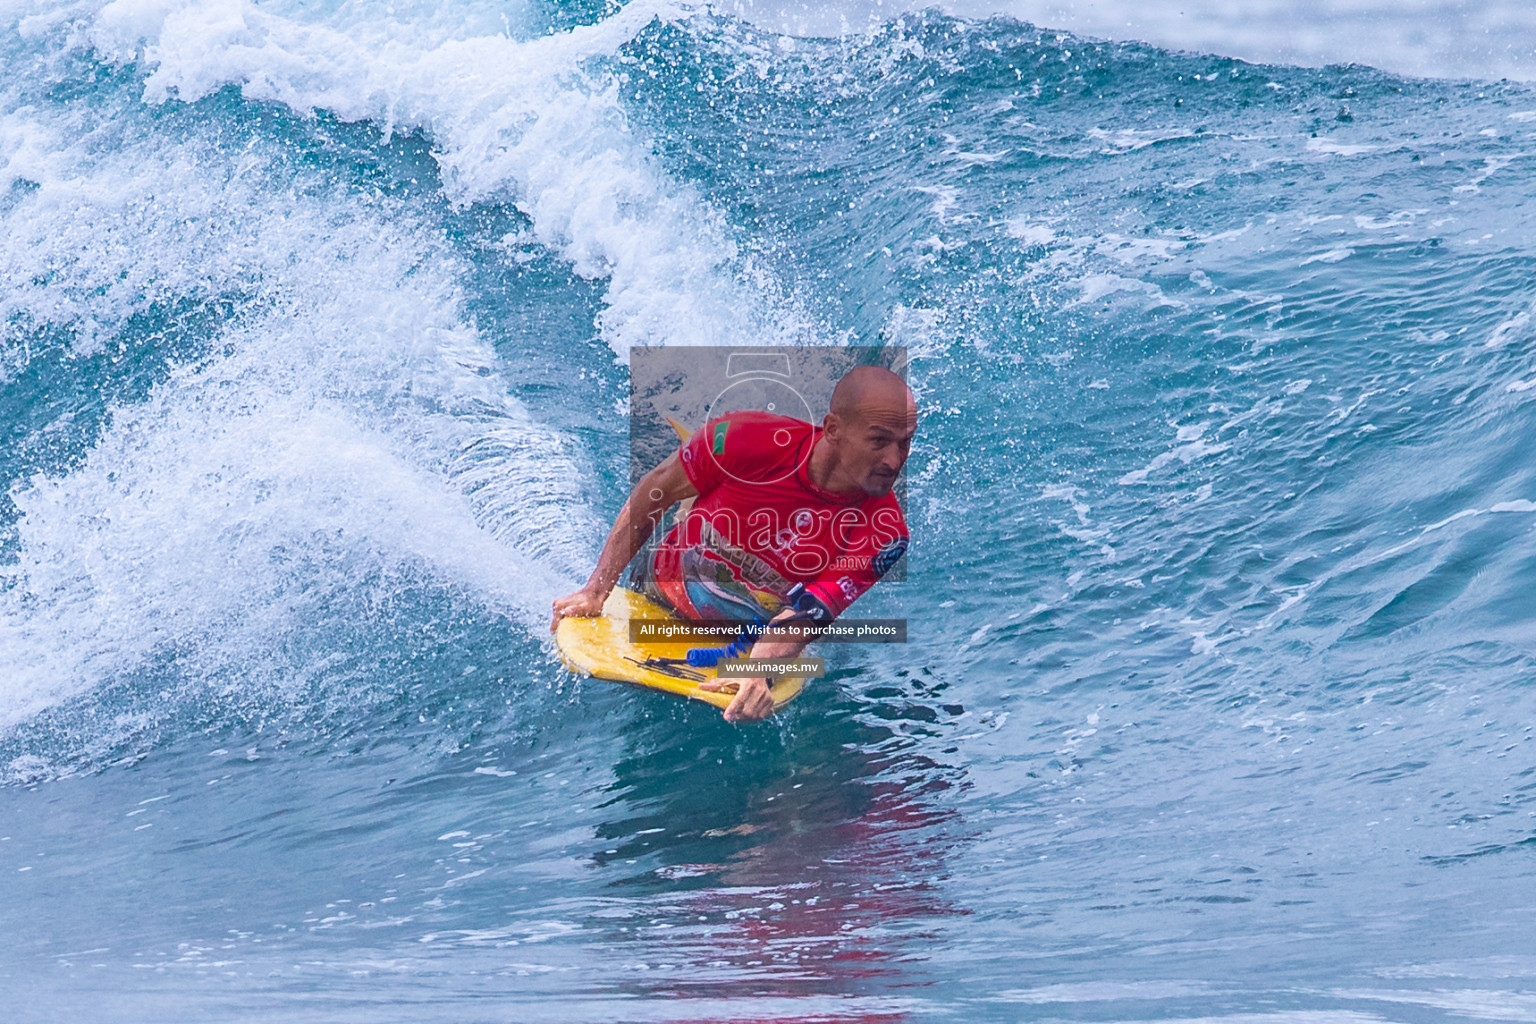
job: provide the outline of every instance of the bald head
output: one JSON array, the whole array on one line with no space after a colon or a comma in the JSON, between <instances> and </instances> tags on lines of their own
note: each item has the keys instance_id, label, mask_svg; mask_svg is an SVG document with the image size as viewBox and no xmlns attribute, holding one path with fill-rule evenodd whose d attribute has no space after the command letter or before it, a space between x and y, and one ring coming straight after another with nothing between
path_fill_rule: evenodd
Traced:
<instances>
[{"instance_id":1,"label":"bald head","mask_svg":"<svg viewBox=\"0 0 1536 1024\"><path fill-rule=\"evenodd\" d=\"M830 490L844 492L858 490L874 497L889 493L907 457L918 419L913 395L899 376L886 368L866 365L849 370L834 389L821 440L812 454L811 469L813 479Z\"/></svg>"},{"instance_id":2,"label":"bald head","mask_svg":"<svg viewBox=\"0 0 1536 1024\"><path fill-rule=\"evenodd\" d=\"M871 365L853 367L836 385L830 403L830 412L845 422L862 421L870 415L883 413L905 419L910 405L915 411L915 402L904 381L895 373L885 368Z\"/></svg>"}]
</instances>

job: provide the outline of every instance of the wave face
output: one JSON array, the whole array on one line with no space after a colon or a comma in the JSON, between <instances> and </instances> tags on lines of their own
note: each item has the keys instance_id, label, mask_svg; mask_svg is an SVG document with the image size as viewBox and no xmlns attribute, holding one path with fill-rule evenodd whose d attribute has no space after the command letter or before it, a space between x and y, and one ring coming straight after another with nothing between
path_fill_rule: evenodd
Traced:
<instances>
[{"instance_id":1,"label":"wave face","mask_svg":"<svg viewBox=\"0 0 1536 1024\"><path fill-rule=\"evenodd\" d=\"M1532 865L1536 842L1536 461L1535 88L1402 79L1365 68L1295 69L1087 40L1013 21L910 14L834 40L782 37L731 16L680 3L411 4L7 0L0 17L0 900L0 988L26 1020L1198 1020L1227 1022L1523 1020L1536 1013ZM865 612L910 620L907 646L833 648L830 675L773 725L736 730L709 711L563 673L547 640L547 602L585 575L627 480L626 357L632 345L905 343L923 417L907 488L914 543L906 582L876 589Z\"/></svg>"}]
</instances>

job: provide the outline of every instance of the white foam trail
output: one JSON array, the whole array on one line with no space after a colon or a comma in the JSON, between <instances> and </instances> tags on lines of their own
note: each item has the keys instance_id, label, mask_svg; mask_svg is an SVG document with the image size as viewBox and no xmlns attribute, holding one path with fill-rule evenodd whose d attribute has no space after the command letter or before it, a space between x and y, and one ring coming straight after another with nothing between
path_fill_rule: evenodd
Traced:
<instances>
[{"instance_id":1,"label":"white foam trail","mask_svg":"<svg viewBox=\"0 0 1536 1024\"><path fill-rule=\"evenodd\" d=\"M385 20L330 26L287 17L243 0L114 0L92 22L87 36L98 55L119 62L138 60L154 69L144 84L147 101L194 100L233 83L249 98L275 101L301 112L322 108L348 120L371 119L389 130L418 128L430 132L449 196L457 201L511 197L530 218L538 241L560 252L583 277L608 279L602 334L621 358L635 344L735 344L810 339L816 330L737 249L722 218L688 188L668 178L632 132L620 104L615 75L594 68L592 60L612 55L654 21L685 19L689 6L666 0L636 0L597 24L525 41L498 34L447 40L425 47L410 25Z\"/></svg>"},{"instance_id":2,"label":"white foam trail","mask_svg":"<svg viewBox=\"0 0 1536 1024\"><path fill-rule=\"evenodd\" d=\"M317 671L288 641L321 619L391 599L390 574L417 574L478 593L486 603L541 626L551 592L585 570L597 530L591 511L568 498L582 473L561 438L532 420L495 375L495 356L464 320L455 257L400 204L363 198L320 180L288 181L258 140L244 153L162 137L133 97L104 90L85 107L29 108L13 88L0 107L0 177L27 185L4 211L0 320L23 332L0 366L24 366L28 331L68 328L78 356L103 350L134 317L167 305L229 299L242 311L201 360L156 387L142 406L118 410L82 466L15 488L17 557L0 582L0 729L167 655L219 687L264 678L294 681ZM233 83L248 97L430 134L450 199L517 200L538 239L608 286L600 329L619 355L634 343L758 343L814 333L736 249L721 217L661 171L626 123L613 74L590 69L658 18L684 17L681 5L639 2L596 25L533 40L463 33L361 16L317 24L238 0L122 0L39 10L18 19L18 33L45 62L64 37L67 49L151 69L142 98L153 104L196 100Z\"/></svg>"},{"instance_id":3,"label":"white foam trail","mask_svg":"<svg viewBox=\"0 0 1536 1024\"><path fill-rule=\"evenodd\" d=\"M1536 503L1526 499L1515 499L1496 503L1486 509L1472 508L1463 509L1441 520L1423 527L1409 539L1382 552L1374 561L1386 560L1416 545L1427 536L1463 519L1477 517L1489 514L1519 513L1528 514L1536 511Z\"/></svg>"},{"instance_id":4,"label":"white foam trail","mask_svg":"<svg viewBox=\"0 0 1536 1024\"><path fill-rule=\"evenodd\" d=\"M179 320L184 309L220 300L239 312L210 316L212 334L137 405L116 409L81 465L16 485L15 560L0 573L0 730L45 707L171 657L182 675L224 690L258 682L289 687L321 671L352 628L386 615L403 579L467 591L481 603L542 631L549 597L585 567L597 524L568 492L585 473L559 435L534 421L497 376L495 354L467 322L457 281L467 272L431 227L416 223L409 208L293 172L264 143L227 154L218 139L176 143L133 116L141 109L130 99L120 108L0 111L0 176L31 182L0 214L0 344L13 371L26 365L28 343L45 330L74 332L76 355L104 350L136 314Z\"/></svg>"}]
</instances>

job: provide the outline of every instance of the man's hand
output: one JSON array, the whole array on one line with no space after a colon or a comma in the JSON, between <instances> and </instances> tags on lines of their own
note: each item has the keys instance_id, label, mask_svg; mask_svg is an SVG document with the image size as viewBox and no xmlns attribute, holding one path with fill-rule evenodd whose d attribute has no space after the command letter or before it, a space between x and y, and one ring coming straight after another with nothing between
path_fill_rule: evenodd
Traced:
<instances>
[{"instance_id":1,"label":"man's hand","mask_svg":"<svg viewBox=\"0 0 1536 1024\"><path fill-rule=\"evenodd\" d=\"M587 586L569 595L556 599L553 603L553 617L550 628L553 633L562 618L569 616L580 617L593 617L601 614L606 595L601 596L594 590Z\"/></svg>"},{"instance_id":2,"label":"man's hand","mask_svg":"<svg viewBox=\"0 0 1536 1024\"><path fill-rule=\"evenodd\" d=\"M717 692L735 692L734 698L724 711L724 719L729 722L746 721L758 721L767 717L774 710L774 701L766 678L759 677L710 681L699 684L699 689Z\"/></svg>"}]
</instances>

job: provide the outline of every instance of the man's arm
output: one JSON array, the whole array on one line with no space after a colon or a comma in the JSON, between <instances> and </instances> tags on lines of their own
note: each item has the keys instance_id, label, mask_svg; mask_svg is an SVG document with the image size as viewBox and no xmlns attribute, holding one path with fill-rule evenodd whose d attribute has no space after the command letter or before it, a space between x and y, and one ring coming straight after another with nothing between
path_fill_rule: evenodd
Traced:
<instances>
[{"instance_id":1,"label":"man's arm","mask_svg":"<svg viewBox=\"0 0 1536 1024\"><path fill-rule=\"evenodd\" d=\"M603 604L627 565L651 534L664 512L677 502L697 496L698 492L685 472L678 452L674 452L638 482L616 519L589 580L580 590L554 601L551 631L556 628L560 619L567 616L588 617L600 614Z\"/></svg>"},{"instance_id":2,"label":"man's arm","mask_svg":"<svg viewBox=\"0 0 1536 1024\"><path fill-rule=\"evenodd\" d=\"M830 623L882 577L903 555L908 544L904 523L898 519L901 533L886 539L866 570L840 576L835 581L830 577L790 590L792 606L779 611L753 648L750 657L760 659L797 658L810 641L803 631L772 630L772 624L794 620L801 628ZM772 712L773 704L767 678L744 678L737 685L734 698L724 712L728 721L762 719ZM722 690L732 683L704 683L701 688Z\"/></svg>"},{"instance_id":3,"label":"man's arm","mask_svg":"<svg viewBox=\"0 0 1536 1024\"><path fill-rule=\"evenodd\" d=\"M794 607L787 607L775 615L753 646L748 657L754 659L780 659L797 658L809 644L810 638L804 635L803 628L810 624ZM699 688L719 691L733 684L737 686L734 697L723 713L727 721L754 721L764 719L772 712L774 705L768 679L764 677L752 677L702 683ZM793 632L773 628L777 624L793 620L803 629Z\"/></svg>"}]
</instances>

